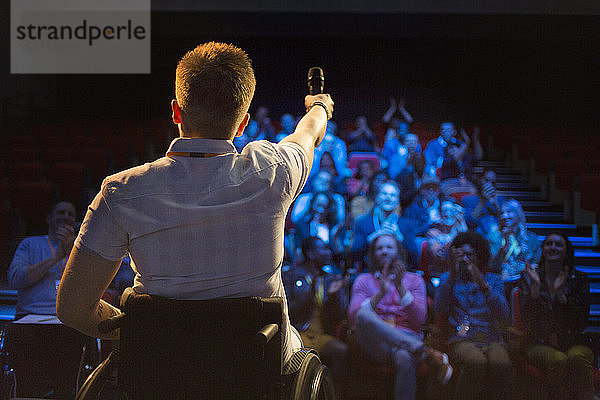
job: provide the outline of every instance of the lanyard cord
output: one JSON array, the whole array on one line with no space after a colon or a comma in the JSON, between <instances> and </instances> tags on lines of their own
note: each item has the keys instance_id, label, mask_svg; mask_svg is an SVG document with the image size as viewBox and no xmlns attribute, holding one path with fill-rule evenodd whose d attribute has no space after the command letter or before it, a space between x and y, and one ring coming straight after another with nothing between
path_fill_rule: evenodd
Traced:
<instances>
[{"instance_id":1,"label":"lanyard cord","mask_svg":"<svg viewBox=\"0 0 600 400\"><path fill-rule=\"evenodd\" d=\"M173 157L178 156L185 157L206 158L218 156L223 154L225 153L214 153L192 152L167 152L166 155L168 157Z\"/></svg>"},{"instance_id":2,"label":"lanyard cord","mask_svg":"<svg viewBox=\"0 0 600 400\"><path fill-rule=\"evenodd\" d=\"M62 258L62 264L60 264L60 262L61 260L57 261L56 265L60 274L61 277L63 273L65 268L66 262L66 258L68 257L63 257L65 258ZM51 251L54 257L56 257L56 254L54 249L49 239L49 236L46 236L47 241Z\"/></svg>"}]
</instances>

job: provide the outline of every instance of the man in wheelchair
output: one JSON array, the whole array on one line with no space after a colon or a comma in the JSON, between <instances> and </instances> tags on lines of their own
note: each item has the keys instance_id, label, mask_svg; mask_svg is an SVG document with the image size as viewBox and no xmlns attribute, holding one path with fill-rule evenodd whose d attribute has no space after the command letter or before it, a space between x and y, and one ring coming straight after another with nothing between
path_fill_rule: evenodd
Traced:
<instances>
[{"instance_id":1,"label":"man in wheelchair","mask_svg":"<svg viewBox=\"0 0 600 400\"><path fill-rule=\"evenodd\" d=\"M200 45L183 56L177 65L175 85L176 99L172 100L173 121L178 127L180 136L172 142L165 156L153 162L118 173L105 179L99 192L89 207L71 254L58 292L57 314L64 323L90 336L118 340L120 329L100 333L97 324L118 314L120 310L101 300L101 296L115 274L122 257L129 253L136 276L133 287L136 293L183 301L250 297L282 297L281 335L283 364L293 361L293 355L302 345L298 334L290 325L281 271L285 217L292 202L301 191L311 168L314 149L324 136L327 120L332 117L333 103L329 95L323 94L305 97L306 114L299 122L295 131L278 144L262 141L250 143L238 154L231 139L242 134L250 118L248 111L256 86L250 58L240 49L232 45L211 42Z\"/></svg>"}]
</instances>

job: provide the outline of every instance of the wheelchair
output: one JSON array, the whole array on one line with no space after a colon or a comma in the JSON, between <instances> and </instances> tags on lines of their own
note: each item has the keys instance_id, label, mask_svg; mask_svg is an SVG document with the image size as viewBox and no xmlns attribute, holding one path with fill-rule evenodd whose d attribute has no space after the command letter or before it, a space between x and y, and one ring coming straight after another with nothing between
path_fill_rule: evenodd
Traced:
<instances>
[{"instance_id":1,"label":"wheelchair","mask_svg":"<svg viewBox=\"0 0 600 400\"><path fill-rule=\"evenodd\" d=\"M98 328L102 333L121 328L119 346L91 373L77 394L76 400L97 399L105 385L116 375L120 399L255 399L332 400L336 398L330 373L313 349L300 349L282 369L282 334L280 328L282 321L283 299L254 297L205 300L176 300L136 293L129 287L121 298L122 314L101 322Z\"/></svg>"}]
</instances>

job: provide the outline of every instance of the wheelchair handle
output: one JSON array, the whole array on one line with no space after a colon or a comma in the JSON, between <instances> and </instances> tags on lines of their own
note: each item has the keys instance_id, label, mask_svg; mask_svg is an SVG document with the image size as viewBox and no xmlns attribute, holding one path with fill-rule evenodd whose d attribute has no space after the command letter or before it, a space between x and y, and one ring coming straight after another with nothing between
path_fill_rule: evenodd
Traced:
<instances>
[{"instance_id":1,"label":"wheelchair handle","mask_svg":"<svg viewBox=\"0 0 600 400\"><path fill-rule=\"evenodd\" d=\"M255 336L255 340L261 345L264 345L270 341L275 335L278 331L280 327L276 324L272 323L272 324L265 325Z\"/></svg>"},{"instance_id":2,"label":"wheelchair handle","mask_svg":"<svg viewBox=\"0 0 600 400\"><path fill-rule=\"evenodd\" d=\"M126 314L121 312L120 314L104 320L99 323L97 328L99 332L104 334L110 332L119 328L123 325Z\"/></svg>"}]
</instances>

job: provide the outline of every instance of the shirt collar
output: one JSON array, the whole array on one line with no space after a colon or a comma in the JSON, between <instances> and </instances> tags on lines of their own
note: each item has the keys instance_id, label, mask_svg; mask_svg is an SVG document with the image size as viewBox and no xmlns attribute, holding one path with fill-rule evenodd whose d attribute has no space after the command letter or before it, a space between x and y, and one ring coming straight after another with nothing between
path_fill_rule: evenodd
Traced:
<instances>
[{"instance_id":1,"label":"shirt collar","mask_svg":"<svg viewBox=\"0 0 600 400\"><path fill-rule=\"evenodd\" d=\"M172 141L167 152L188 152L211 153L237 153L237 151L232 140L213 139L191 138L185 138L179 137Z\"/></svg>"}]
</instances>

